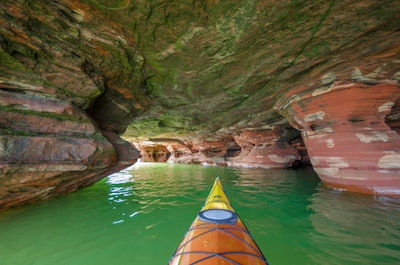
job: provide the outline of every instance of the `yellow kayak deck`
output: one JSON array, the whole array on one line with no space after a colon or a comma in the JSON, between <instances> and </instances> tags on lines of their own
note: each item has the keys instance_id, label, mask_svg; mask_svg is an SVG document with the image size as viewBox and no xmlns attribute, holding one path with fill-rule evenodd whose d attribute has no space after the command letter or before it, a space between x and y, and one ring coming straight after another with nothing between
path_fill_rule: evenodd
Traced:
<instances>
[{"instance_id":1,"label":"yellow kayak deck","mask_svg":"<svg viewBox=\"0 0 400 265\"><path fill-rule=\"evenodd\" d=\"M170 260L169 265L192 265L196 264L203 265L226 265L230 264L241 265L264 265L268 263L247 229L231 205L225 193L219 178L217 178L204 205L198 215L185 235L181 243Z\"/></svg>"}]
</instances>

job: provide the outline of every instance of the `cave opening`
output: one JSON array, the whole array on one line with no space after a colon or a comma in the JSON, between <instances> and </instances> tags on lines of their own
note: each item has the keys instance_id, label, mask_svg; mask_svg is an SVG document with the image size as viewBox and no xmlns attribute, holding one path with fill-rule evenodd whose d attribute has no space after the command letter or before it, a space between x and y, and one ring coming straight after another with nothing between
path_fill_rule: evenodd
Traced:
<instances>
[{"instance_id":1,"label":"cave opening","mask_svg":"<svg viewBox=\"0 0 400 265\"><path fill-rule=\"evenodd\" d=\"M232 141L228 142L226 146L226 151L225 158L235 157L239 156L242 151L241 148L233 138L232 137Z\"/></svg>"},{"instance_id":2,"label":"cave opening","mask_svg":"<svg viewBox=\"0 0 400 265\"><path fill-rule=\"evenodd\" d=\"M297 150L299 155L299 159L296 159L292 164L292 168L298 168L311 166L311 164L310 159L308 154L307 149L301 136L299 134L299 137L294 138L290 140L289 139L289 144Z\"/></svg>"}]
</instances>

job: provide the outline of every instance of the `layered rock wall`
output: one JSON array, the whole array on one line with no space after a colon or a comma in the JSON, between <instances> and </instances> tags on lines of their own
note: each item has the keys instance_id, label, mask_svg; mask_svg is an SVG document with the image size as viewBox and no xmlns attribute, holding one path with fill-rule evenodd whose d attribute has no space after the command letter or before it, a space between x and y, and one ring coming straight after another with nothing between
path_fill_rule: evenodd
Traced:
<instances>
[{"instance_id":1,"label":"layered rock wall","mask_svg":"<svg viewBox=\"0 0 400 265\"><path fill-rule=\"evenodd\" d=\"M246 131L234 137L235 141L241 148L241 153L237 156L232 158L228 158L229 164L233 166L252 167L275 168L286 168L291 167L294 162L301 159L297 150L287 142L281 141L278 140L282 137L277 130L266 130L262 131Z\"/></svg>"},{"instance_id":2,"label":"layered rock wall","mask_svg":"<svg viewBox=\"0 0 400 265\"><path fill-rule=\"evenodd\" d=\"M72 191L91 184L100 179L103 173L107 172L109 168L117 162L117 154L113 147L103 136L101 132L92 122L83 111L70 103L53 99L39 98L23 94L0 90L0 129L1 133L0 138L0 209L6 208Z\"/></svg>"},{"instance_id":3,"label":"layered rock wall","mask_svg":"<svg viewBox=\"0 0 400 265\"><path fill-rule=\"evenodd\" d=\"M399 110L399 93L396 89L400 80L400 6L397 1L348 0L338 1L227 1L157 0L149 1L63 0L59 1L3 0L0 4L0 206L6 208L68 192L94 182L109 173L135 162L139 155L130 142L152 141L148 146L143 142L140 148L145 160L244 166L283 167L306 164L309 151L312 163L326 184L350 190L377 194L398 195L398 156ZM290 126L302 131L305 147L298 131Z\"/></svg>"},{"instance_id":4,"label":"layered rock wall","mask_svg":"<svg viewBox=\"0 0 400 265\"><path fill-rule=\"evenodd\" d=\"M286 94L283 100L277 104L279 109L287 118L292 125L302 131L302 135L313 167L324 183L331 186L357 192L394 196L400 196L400 135L386 124L385 118L390 112L400 94L400 89L397 81L381 80L370 84L345 81L333 83L310 91Z\"/></svg>"},{"instance_id":5,"label":"layered rock wall","mask_svg":"<svg viewBox=\"0 0 400 265\"><path fill-rule=\"evenodd\" d=\"M0 6L0 146L0 210L70 192L93 183L113 172L134 163L140 155L132 149L129 144L117 135L123 132L137 109L143 108L134 102L140 95L140 89L133 90L141 84L143 76L141 70L143 59L117 25L89 6L78 1L1 1Z\"/></svg>"},{"instance_id":6,"label":"layered rock wall","mask_svg":"<svg viewBox=\"0 0 400 265\"><path fill-rule=\"evenodd\" d=\"M218 140L205 140L193 142L184 142L179 140L169 139L169 141L159 139L155 142L149 141L143 141L136 145L141 154L141 161L146 162L192 163L197 164L220 166L254 167L265 168L284 168L304 166L309 164L307 152L303 147L302 141L299 139L292 144L289 143L288 139L284 139L277 128L265 130L247 131ZM290 136L295 137L292 132Z\"/></svg>"}]
</instances>

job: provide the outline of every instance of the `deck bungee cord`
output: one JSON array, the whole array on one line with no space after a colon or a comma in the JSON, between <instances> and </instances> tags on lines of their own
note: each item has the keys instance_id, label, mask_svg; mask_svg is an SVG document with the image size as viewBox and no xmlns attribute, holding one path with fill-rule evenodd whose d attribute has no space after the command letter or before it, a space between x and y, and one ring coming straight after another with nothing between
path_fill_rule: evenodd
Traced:
<instances>
[{"instance_id":1,"label":"deck bungee cord","mask_svg":"<svg viewBox=\"0 0 400 265\"><path fill-rule=\"evenodd\" d=\"M225 264L244 265L268 265L267 261L248 230L231 205L224 191L219 178L217 178L204 205L192 224L185 234L183 239L170 260L169 265L221 265Z\"/></svg>"}]
</instances>

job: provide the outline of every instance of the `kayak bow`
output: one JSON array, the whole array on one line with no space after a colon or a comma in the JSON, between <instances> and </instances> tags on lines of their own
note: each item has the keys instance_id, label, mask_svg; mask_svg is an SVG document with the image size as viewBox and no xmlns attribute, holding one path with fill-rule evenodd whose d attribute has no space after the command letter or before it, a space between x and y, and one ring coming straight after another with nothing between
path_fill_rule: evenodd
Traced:
<instances>
[{"instance_id":1,"label":"kayak bow","mask_svg":"<svg viewBox=\"0 0 400 265\"><path fill-rule=\"evenodd\" d=\"M231 205L224 191L219 178L217 178L203 207L187 232L174 254L170 260L169 265L192 265L196 264L203 265L221 265L225 264L246 265L269 265L245 226Z\"/></svg>"}]
</instances>

